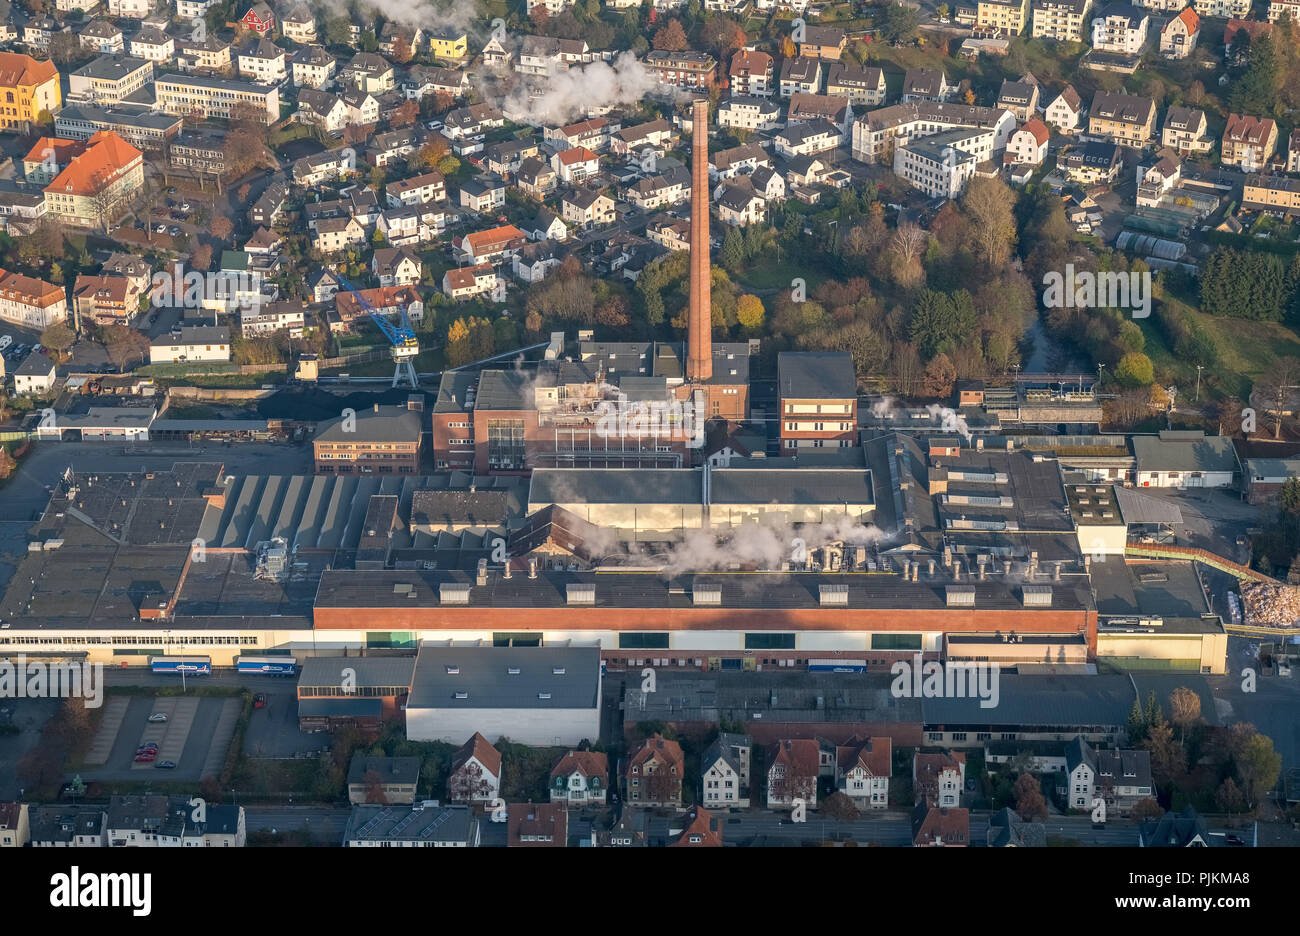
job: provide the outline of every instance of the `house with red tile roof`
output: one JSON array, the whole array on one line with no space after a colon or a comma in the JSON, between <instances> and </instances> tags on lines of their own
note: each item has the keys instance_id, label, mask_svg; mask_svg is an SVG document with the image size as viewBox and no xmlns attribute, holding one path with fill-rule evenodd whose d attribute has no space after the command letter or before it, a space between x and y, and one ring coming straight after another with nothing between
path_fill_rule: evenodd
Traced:
<instances>
[{"instance_id":1,"label":"house with red tile roof","mask_svg":"<svg viewBox=\"0 0 1300 936\"><path fill-rule=\"evenodd\" d=\"M816 808L818 779L820 773L820 747L817 741L809 739L784 739L769 747L767 753L767 805L768 809L793 808L797 799L803 802L807 808Z\"/></svg>"},{"instance_id":2,"label":"house with red tile roof","mask_svg":"<svg viewBox=\"0 0 1300 936\"><path fill-rule=\"evenodd\" d=\"M919 804L912 811L912 835L914 847L970 847L970 823L969 810L964 808L944 808Z\"/></svg>"},{"instance_id":3,"label":"house with red tile roof","mask_svg":"<svg viewBox=\"0 0 1300 936\"><path fill-rule=\"evenodd\" d=\"M1186 58L1194 49L1200 33L1200 18L1192 7L1188 6L1161 28L1159 43L1160 52L1165 58L1174 59Z\"/></svg>"},{"instance_id":4,"label":"house with red tile roof","mask_svg":"<svg viewBox=\"0 0 1300 936\"><path fill-rule=\"evenodd\" d=\"M461 263L474 265L486 262L495 263L512 256L527 240L526 233L512 225L504 225L454 238L452 243L454 255Z\"/></svg>"},{"instance_id":5,"label":"house with red tile roof","mask_svg":"<svg viewBox=\"0 0 1300 936\"><path fill-rule=\"evenodd\" d=\"M606 753L593 751L570 751L564 755L551 771L550 792L550 802L566 802L572 805L583 805L591 803L605 804L608 785L608 761Z\"/></svg>"},{"instance_id":6,"label":"house with red tile roof","mask_svg":"<svg viewBox=\"0 0 1300 936\"><path fill-rule=\"evenodd\" d=\"M453 756L448 782L448 799L454 803L490 803L499 796L501 776L502 757L499 751L489 743L483 735L476 732Z\"/></svg>"},{"instance_id":7,"label":"house with red tile roof","mask_svg":"<svg viewBox=\"0 0 1300 936\"><path fill-rule=\"evenodd\" d=\"M563 804L530 804L509 804L508 809L507 847L568 847L567 807Z\"/></svg>"},{"instance_id":8,"label":"house with red tile roof","mask_svg":"<svg viewBox=\"0 0 1300 936\"><path fill-rule=\"evenodd\" d=\"M863 739L854 737L844 744L836 746L836 778L837 788L851 799L857 808L884 809L889 806L889 786L892 769L892 743L890 737L878 737Z\"/></svg>"},{"instance_id":9,"label":"house with red tile roof","mask_svg":"<svg viewBox=\"0 0 1300 936\"><path fill-rule=\"evenodd\" d=\"M965 779L966 758L964 753L947 751L939 753L915 753L913 760L913 795L915 803L949 807L959 806Z\"/></svg>"},{"instance_id":10,"label":"house with red tile roof","mask_svg":"<svg viewBox=\"0 0 1300 936\"><path fill-rule=\"evenodd\" d=\"M674 840L669 843L669 847L721 847L723 843L722 836L722 825L719 818L700 806L693 806L684 816L684 825Z\"/></svg>"},{"instance_id":11,"label":"house with red tile roof","mask_svg":"<svg viewBox=\"0 0 1300 936\"><path fill-rule=\"evenodd\" d=\"M552 156L551 165L554 170L563 181L571 183L579 183L599 172L599 156L588 148L580 146L570 149L561 151Z\"/></svg>"},{"instance_id":12,"label":"house with red tile roof","mask_svg":"<svg viewBox=\"0 0 1300 936\"><path fill-rule=\"evenodd\" d=\"M644 806L676 806L681 804L685 761L682 749L678 742L664 738L656 732L651 738L643 740L629 752L624 775L625 800L631 805Z\"/></svg>"},{"instance_id":13,"label":"house with red tile roof","mask_svg":"<svg viewBox=\"0 0 1300 936\"><path fill-rule=\"evenodd\" d=\"M125 212L142 187L144 180L143 157L141 152L113 131L101 131L94 134L86 143L84 152L74 155L44 189L47 213L66 225L79 227L108 229L115 220Z\"/></svg>"},{"instance_id":14,"label":"house with red tile roof","mask_svg":"<svg viewBox=\"0 0 1300 936\"><path fill-rule=\"evenodd\" d=\"M1229 116L1223 135L1221 149L1221 161L1223 165L1238 167L1247 172L1260 171L1274 154L1278 139L1277 124L1270 118L1262 118L1234 113Z\"/></svg>"}]
</instances>

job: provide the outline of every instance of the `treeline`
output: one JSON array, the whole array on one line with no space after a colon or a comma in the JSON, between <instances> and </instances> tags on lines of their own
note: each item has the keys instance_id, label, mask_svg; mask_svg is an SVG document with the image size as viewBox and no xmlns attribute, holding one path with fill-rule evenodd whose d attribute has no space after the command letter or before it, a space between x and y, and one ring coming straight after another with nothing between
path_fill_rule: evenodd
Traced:
<instances>
[{"instance_id":1,"label":"treeline","mask_svg":"<svg viewBox=\"0 0 1300 936\"><path fill-rule=\"evenodd\" d=\"M1155 319L1174 355L1181 360L1213 369L1220 363L1220 356L1213 336L1198 322L1185 304L1168 296L1159 306Z\"/></svg>"},{"instance_id":2,"label":"treeline","mask_svg":"<svg viewBox=\"0 0 1300 936\"><path fill-rule=\"evenodd\" d=\"M1300 254L1288 265L1279 257L1270 253L1219 248L1207 260L1201 272L1200 283L1200 303L1202 311L1213 315L1271 322L1300 319Z\"/></svg>"}]
</instances>

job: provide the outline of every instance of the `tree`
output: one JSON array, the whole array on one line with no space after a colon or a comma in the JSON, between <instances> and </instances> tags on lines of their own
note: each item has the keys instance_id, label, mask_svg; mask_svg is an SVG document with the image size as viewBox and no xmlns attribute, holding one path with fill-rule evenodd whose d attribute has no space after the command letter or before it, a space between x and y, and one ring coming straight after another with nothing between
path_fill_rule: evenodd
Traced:
<instances>
[{"instance_id":1,"label":"tree","mask_svg":"<svg viewBox=\"0 0 1300 936\"><path fill-rule=\"evenodd\" d=\"M658 30L653 37L653 46L655 50L670 51L685 51L688 47L688 40L680 21L674 18Z\"/></svg>"},{"instance_id":2,"label":"tree","mask_svg":"<svg viewBox=\"0 0 1300 936\"><path fill-rule=\"evenodd\" d=\"M1131 818L1138 822L1159 820L1165 814L1157 799L1150 797L1146 797L1136 803L1130 812Z\"/></svg>"},{"instance_id":3,"label":"tree","mask_svg":"<svg viewBox=\"0 0 1300 936\"><path fill-rule=\"evenodd\" d=\"M740 297L737 304L737 317L739 324L746 328L757 330L762 327L765 316L765 310L762 300L757 295L745 294Z\"/></svg>"},{"instance_id":4,"label":"tree","mask_svg":"<svg viewBox=\"0 0 1300 936\"><path fill-rule=\"evenodd\" d=\"M818 803L819 810L821 814L840 821L856 821L861 814L854 804L851 798L841 791L836 791Z\"/></svg>"},{"instance_id":5,"label":"tree","mask_svg":"<svg viewBox=\"0 0 1300 936\"><path fill-rule=\"evenodd\" d=\"M904 6L900 3L891 3L885 13L881 27L883 37L890 42L902 41L911 38L916 32L920 23L919 11Z\"/></svg>"},{"instance_id":6,"label":"tree","mask_svg":"<svg viewBox=\"0 0 1300 936\"><path fill-rule=\"evenodd\" d=\"M413 125L419 114L419 104L414 100L408 100L390 112L389 121L391 127L398 128Z\"/></svg>"},{"instance_id":7,"label":"tree","mask_svg":"<svg viewBox=\"0 0 1300 936\"><path fill-rule=\"evenodd\" d=\"M1240 788L1230 776L1221 783L1215 795L1216 804L1224 812L1230 814L1241 811L1245 806L1245 798Z\"/></svg>"},{"instance_id":8,"label":"tree","mask_svg":"<svg viewBox=\"0 0 1300 936\"><path fill-rule=\"evenodd\" d=\"M200 271L206 271L211 267L213 252L211 246L202 243L193 253L191 257L190 264L193 269Z\"/></svg>"},{"instance_id":9,"label":"tree","mask_svg":"<svg viewBox=\"0 0 1300 936\"><path fill-rule=\"evenodd\" d=\"M1186 755L1182 746L1174 741L1172 727L1163 721L1149 726L1147 739L1144 743L1144 748L1150 752L1153 777L1158 784L1169 784L1186 772Z\"/></svg>"},{"instance_id":10,"label":"tree","mask_svg":"<svg viewBox=\"0 0 1300 936\"><path fill-rule=\"evenodd\" d=\"M1237 774L1248 806L1255 807L1263 796L1276 785L1282 766L1282 757L1275 749L1271 739L1256 732L1250 735L1236 760Z\"/></svg>"},{"instance_id":11,"label":"tree","mask_svg":"<svg viewBox=\"0 0 1300 936\"><path fill-rule=\"evenodd\" d=\"M962 206L971 222L971 232L978 256L990 268L1000 268L1008 261L1016 232L1016 225L1013 211L1014 195L1006 184L999 178L978 177L971 180L962 201Z\"/></svg>"},{"instance_id":12,"label":"tree","mask_svg":"<svg viewBox=\"0 0 1300 936\"><path fill-rule=\"evenodd\" d=\"M77 337L65 322L55 322L45 328L41 334L40 343L61 356L70 350Z\"/></svg>"},{"instance_id":13,"label":"tree","mask_svg":"<svg viewBox=\"0 0 1300 936\"><path fill-rule=\"evenodd\" d=\"M905 222L898 227L891 241L891 249L896 258L896 278L901 285L908 286L916 285L924 276L924 269L921 263L921 258L929 241L929 235L923 228L911 222Z\"/></svg>"},{"instance_id":14,"label":"tree","mask_svg":"<svg viewBox=\"0 0 1300 936\"><path fill-rule=\"evenodd\" d=\"M1151 384L1154 379L1154 372L1152 362L1145 354L1137 352L1129 352L1122 357L1115 369L1115 377L1122 384L1130 387L1145 386Z\"/></svg>"},{"instance_id":15,"label":"tree","mask_svg":"<svg viewBox=\"0 0 1300 936\"><path fill-rule=\"evenodd\" d=\"M743 266L745 254L743 237L738 228L730 226L724 238L721 255L722 266L731 273L739 272Z\"/></svg>"},{"instance_id":16,"label":"tree","mask_svg":"<svg viewBox=\"0 0 1300 936\"><path fill-rule=\"evenodd\" d=\"M1046 802L1041 789L1041 784L1031 773L1025 772L1018 777L1013 789L1013 797L1017 813L1023 821L1046 820L1048 813Z\"/></svg>"},{"instance_id":17,"label":"tree","mask_svg":"<svg viewBox=\"0 0 1300 936\"><path fill-rule=\"evenodd\" d=\"M210 220L209 229L213 236L219 240L223 241L230 237L233 232L233 224L230 219L222 215L216 215Z\"/></svg>"},{"instance_id":18,"label":"tree","mask_svg":"<svg viewBox=\"0 0 1300 936\"><path fill-rule=\"evenodd\" d=\"M1180 740L1185 740L1186 731L1201 719L1201 701L1199 695L1190 688L1180 687L1172 691L1170 695L1171 720L1180 730Z\"/></svg>"},{"instance_id":19,"label":"tree","mask_svg":"<svg viewBox=\"0 0 1300 936\"><path fill-rule=\"evenodd\" d=\"M126 371L130 362L138 358L142 360L149 350L149 341L142 333L121 324L113 324L104 329L104 341L110 361L122 371Z\"/></svg>"},{"instance_id":20,"label":"tree","mask_svg":"<svg viewBox=\"0 0 1300 936\"><path fill-rule=\"evenodd\" d=\"M1275 359L1270 366L1255 384L1254 393L1258 405L1273 419L1274 429L1274 439L1280 439L1280 435L1283 419L1289 408L1289 401L1300 381L1300 358L1284 356Z\"/></svg>"},{"instance_id":21,"label":"tree","mask_svg":"<svg viewBox=\"0 0 1300 936\"><path fill-rule=\"evenodd\" d=\"M946 399L951 396L956 378L955 368L947 355L940 352L927 365L923 384L923 388L926 395L938 399Z\"/></svg>"}]
</instances>

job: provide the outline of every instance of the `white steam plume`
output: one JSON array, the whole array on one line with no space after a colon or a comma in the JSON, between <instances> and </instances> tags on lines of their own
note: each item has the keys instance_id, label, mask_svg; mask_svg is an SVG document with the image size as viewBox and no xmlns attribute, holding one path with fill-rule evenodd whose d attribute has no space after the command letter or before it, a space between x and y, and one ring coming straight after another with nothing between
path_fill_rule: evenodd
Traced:
<instances>
[{"instance_id":1,"label":"white steam plume","mask_svg":"<svg viewBox=\"0 0 1300 936\"><path fill-rule=\"evenodd\" d=\"M650 96L664 96L667 90L633 53L625 51L610 62L600 61L553 72L543 81L532 87L522 84L506 95L499 105L501 111L510 119L539 126L563 125L590 114L621 106L631 106Z\"/></svg>"}]
</instances>

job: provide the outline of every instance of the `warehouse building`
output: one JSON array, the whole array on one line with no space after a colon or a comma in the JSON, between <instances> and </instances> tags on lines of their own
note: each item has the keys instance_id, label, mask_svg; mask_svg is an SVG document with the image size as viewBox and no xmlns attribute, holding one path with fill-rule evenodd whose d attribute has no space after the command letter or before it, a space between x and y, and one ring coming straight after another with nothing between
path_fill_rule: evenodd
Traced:
<instances>
[{"instance_id":1,"label":"warehouse building","mask_svg":"<svg viewBox=\"0 0 1300 936\"><path fill-rule=\"evenodd\" d=\"M408 740L458 742L478 732L491 737L506 737L517 743L542 746L572 746L599 738L602 673L599 650L594 647L561 646L545 647L510 647L425 643L417 656L412 687L406 710Z\"/></svg>"}]
</instances>

